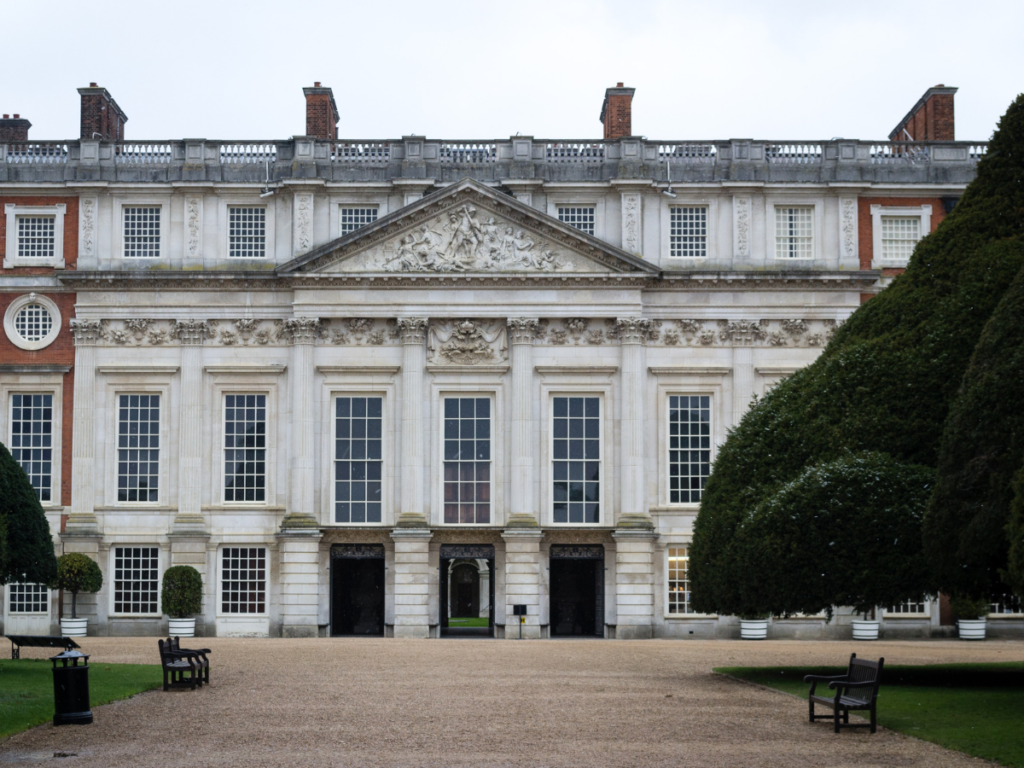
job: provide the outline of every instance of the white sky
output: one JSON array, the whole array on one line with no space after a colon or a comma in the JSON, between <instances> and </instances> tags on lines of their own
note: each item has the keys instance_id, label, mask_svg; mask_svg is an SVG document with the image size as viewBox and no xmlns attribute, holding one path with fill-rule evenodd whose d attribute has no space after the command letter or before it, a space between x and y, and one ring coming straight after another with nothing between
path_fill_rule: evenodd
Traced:
<instances>
[{"instance_id":1,"label":"white sky","mask_svg":"<svg viewBox=\"0 0 1024 768\"><path fill-rule=\"evenodd\" d=\"M20 114L32 121L31 139L77 138L80 100L75 89L93 81L109 89L129 118L128 139L273 139L304 133L303 88L317 80L332 88L341 113L340 138L393 138L412 133L447 139L494 139L519 133L544 138L596 138L602 134L598 118L604 89L620 81L637 89L633 104L633 132L655 139L773 139L884 138L928 87L940 83L961 88L956 97L957 139L986 140L1010 101L1024 89L1024 4L1021 0L802 2L743 0L713 3L684 0L517 0L505 2L425 0L224 3L217 0L152 3L53 1L44 4L1 0L0 15L0 112Z\"/></svg>"}]
</instances>

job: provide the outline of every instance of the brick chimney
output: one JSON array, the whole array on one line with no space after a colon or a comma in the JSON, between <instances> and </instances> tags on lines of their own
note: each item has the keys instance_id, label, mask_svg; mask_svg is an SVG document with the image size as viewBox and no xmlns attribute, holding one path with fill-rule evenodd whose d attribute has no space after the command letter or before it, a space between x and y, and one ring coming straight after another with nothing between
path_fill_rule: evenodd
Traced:
<instances>
[{"instance_id":1,"label":"brick chimney","mask_svg":"<svg viewBox=\"0 0 1024 768\"><path fill-rule=\"evenodd\" d=\"M106 141L120 141L124 139L124 125L128 119L106 89L91 83L88 88L79 88L78 91L81 96L81 124L80 138L85 139L101 138Z\"/></svg>"},{"instance_id":2,"label":"brick chimney","mask_svg":"<svg viewBox=\"0 0 1024 768\"><path fill-rule=\"evenodd\" d=\"M28 131L31 125L29 120L21 118L19 114L14 114L13 118L8 114L4 114L0 120L0 143L25 142L28 140Z\"/></svg>"},{"instance_id":3,"label":"brick chimney","mask_svg":"<svg viewBox=\"0 0 1024 768\"><path fill-rule=\"evenodd\" d=\"M302 89L306 100L306 135L322 140L333 140L337 138L337 124L339 120L339 115L333 95L332 89L328 87L321 87L321 82L315 82L312 88L307 87Z\"/></svg>"},{"instance_id":4,"label":"brick chimney","mask_svg":"<svg viewBox=\"0 0 1024 768\"><path fill-rule=\"evenodd\" d=\"M632 136L631 123L631 104L635 88L623 88L623 83L619 82L616 87L607 89L601 111L600 120L604 126L604 139L615 139Z\"/></svg>"},{"instance_id":5,"label":"brick chimney","mask_svg":"<svg viewBox=\"0 0 1024 768\"><path fill-rule=\"evenodd\" d=\"M955 141L954 96L958 89L940 84L927 90L910 111L889 135L889 139L893 141Z\"/></svg>"}]
</instances>

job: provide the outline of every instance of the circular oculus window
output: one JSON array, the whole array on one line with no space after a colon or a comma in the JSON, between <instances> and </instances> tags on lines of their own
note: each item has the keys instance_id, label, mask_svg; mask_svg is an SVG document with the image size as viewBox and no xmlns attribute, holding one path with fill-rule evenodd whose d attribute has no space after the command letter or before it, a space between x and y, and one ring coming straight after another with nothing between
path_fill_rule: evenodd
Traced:
<instances>
[{"instance_id":1,"label":"circular oculus window","mask_svg":"<svg viewBox=\"0 0 1024 768\"><path fill-rule=\"evenodd\" d=\"M60 330L61 318L59 310L54 302L48 298L32 293L15 299L9 306L4 316L4 329L9 340L17 347L30 351L42 349L50 345L56 338Z\"/></svg>"}]
</instances>

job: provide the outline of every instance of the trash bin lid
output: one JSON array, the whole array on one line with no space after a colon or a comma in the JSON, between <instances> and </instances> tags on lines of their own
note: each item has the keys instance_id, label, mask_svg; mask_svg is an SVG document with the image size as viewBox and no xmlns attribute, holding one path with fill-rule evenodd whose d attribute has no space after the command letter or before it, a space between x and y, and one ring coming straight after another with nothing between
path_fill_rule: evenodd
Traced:
<instances>
[{"instance_id":1,"label":"trash bin lid","mask_svg":"<svg viewBox=\"0 0 1024 768\"><path fill-rule=\"evenodd\" d=\"M90 656L87 654L82 653L76 650L66 650L48 660L55 662L59 660L75 660L80 659L87 660Z\"/></svg>"}]
</instances>

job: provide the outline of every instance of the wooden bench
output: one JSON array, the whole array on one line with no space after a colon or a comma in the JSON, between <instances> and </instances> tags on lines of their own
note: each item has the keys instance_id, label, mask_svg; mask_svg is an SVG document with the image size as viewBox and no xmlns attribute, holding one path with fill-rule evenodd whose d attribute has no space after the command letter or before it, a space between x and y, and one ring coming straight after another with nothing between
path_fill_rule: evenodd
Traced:
<instances>
[{"instance_id":1,"label":"wooden bench","mask_svg":"<svg viewBox=\"0 0 1024 768\"><path fill-rule=\"evenodd\" d=\"M180 647L180 637L168 637L168 643L172 651L188 654L193 654L200 676L199 681L200 685L205 684L209 684L209 661L207 655L213 652L209 649L189 649Z\"/></svg>"},{"instance_id":2,"label":"wooden bench","mask_svg":"<svg viewBox=\"0 0 1024 768\"><path fill-rule=\"evenodd\" d=\"M854 652L851 656L847 675L831 677L810 675L804 677L804 681L811 684L809 695L809 719L812 723L817 719L833 718L834 730L838 735L841 725L848 727L869 727L871 733L876 733L876 704L881 675L885 658L881 658L876 662L859 659ZM849 724L849 714L851 710L868 710L870 714L870 724ZM835 695L828 697L815 695L817 683L826 683L830 689L835 689ZM815 715L815 703L831 707L833 711L831 715Z\"/></svg>"},{"instance_id":3,"label":"wooden bench","mask_svg":"<svg viewBox=\"0 0 1024 768\"><path fill-rule=\"evenodd\" d=\"M72 638L60 636L31 636L10 635L6 636L12 643L12 652L11 659L20 659L20 648L25 647L61 648L65 650L79 649L80 647Z\"/></svg>"},{"instance_id":4,"label":"wooden bench","mask_svg":"<svg viewBox=\"0 0 1024 768\"><path fill-rule=\"evenodd\" d=\"M194 691L198 682L201 687L202 681L198 674L199 667L197 663L198 655L190 651L172 650L171 642L159 638L158 643L163 675L163 690L167 692L171 688L189 688Z\"/></svg>"}]
</instances>

